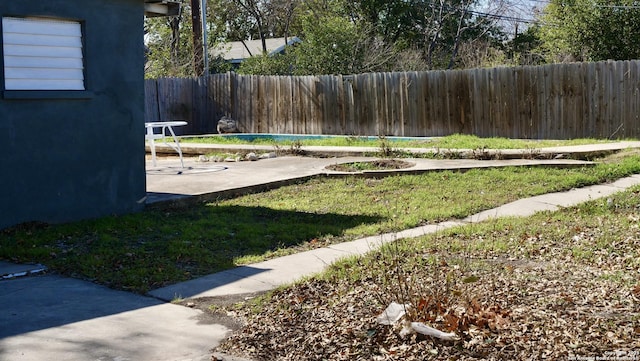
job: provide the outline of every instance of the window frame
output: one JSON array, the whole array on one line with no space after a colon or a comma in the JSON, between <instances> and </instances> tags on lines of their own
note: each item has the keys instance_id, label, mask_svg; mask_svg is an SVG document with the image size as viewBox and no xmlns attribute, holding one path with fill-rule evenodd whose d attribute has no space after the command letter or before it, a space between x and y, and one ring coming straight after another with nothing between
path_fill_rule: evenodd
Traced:
<instances>
[{"instance_id":1,"label":"window frame","mask_svg":"<svg viewBox=\"0 0 640 361\"><path fill-rule=\"evenodd\" d=\"M86 55L86 26L85 22L77 19L57 17L45 16L15 15L2 14L0 16L0 76L1 82L0 87L3 99L90 99L94 96L93 92L88 90L89 84L87 73L88 62ZM82 61L83 67L82 71L83 77L83 90L52 89L44 89L22 90L6 89L5 66L4 32L3 25L3 20L6 18L14 18L37 19L57 21L76 22L80 27Z\"/></svg>"}]
</instances>

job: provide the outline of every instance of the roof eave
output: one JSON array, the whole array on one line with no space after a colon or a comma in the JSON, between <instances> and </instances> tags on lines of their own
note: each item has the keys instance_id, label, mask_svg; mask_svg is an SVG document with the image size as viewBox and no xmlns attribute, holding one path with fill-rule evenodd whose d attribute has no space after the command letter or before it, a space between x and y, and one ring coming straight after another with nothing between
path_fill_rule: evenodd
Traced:
<instances>
[{"instance_id":1,"label":"roof eave","mask_svg":"<svg viewBox=\"0 0 640 361\"><path fill-rule=\"evenodd\" d=\"M146 0L144 6L145 4L145 16L150 17L175 16L179 15L180 11L180 3L175 1L159 0Z\"/></svg>"}]
</instances>

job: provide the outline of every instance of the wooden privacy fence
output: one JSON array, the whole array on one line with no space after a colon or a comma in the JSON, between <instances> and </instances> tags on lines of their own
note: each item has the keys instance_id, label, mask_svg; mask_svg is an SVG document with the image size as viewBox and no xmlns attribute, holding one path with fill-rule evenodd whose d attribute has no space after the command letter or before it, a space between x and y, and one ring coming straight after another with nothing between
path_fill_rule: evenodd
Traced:
<instances>
[{"instance_id":1,"label":"wooden privacy fence","mask_svg":"<svg viewBox=\"0 0 640 361\"><path fill-rule=\"evenodd\" d=\"M640 137L640 61L559 64L531 67L508 67L466 70L362 74L349 76L246 76L228 73L199 78L167 78L146 81L146 121L184 119L190 124L182 130L183 134L199 134L216 133L216 125L221 116L228 115L238 121L242 132L309 134L421 136L441 136L457 133L491 137L529 138L534 139L609 138Z\"/></svg>"}]
</instances>

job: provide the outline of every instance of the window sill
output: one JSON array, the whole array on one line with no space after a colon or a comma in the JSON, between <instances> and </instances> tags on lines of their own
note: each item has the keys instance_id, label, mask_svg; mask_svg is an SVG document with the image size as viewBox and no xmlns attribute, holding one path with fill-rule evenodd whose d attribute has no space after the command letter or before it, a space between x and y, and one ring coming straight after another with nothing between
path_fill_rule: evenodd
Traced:
<instances>
[{"instance_id":1,"label":"window sill","mask_svg":"<svg viewBox=\"0 0 640 361\"><path fill-rule=\"evenodd\" d=\"M80 91L50 90L5 90L3 93L3 99L14 99L18 100L23 99L76 99L80 100L87 99L91 99L94 97L94 93L90 91L86 91L78 90Z\"/></svg>"}]
</instances>

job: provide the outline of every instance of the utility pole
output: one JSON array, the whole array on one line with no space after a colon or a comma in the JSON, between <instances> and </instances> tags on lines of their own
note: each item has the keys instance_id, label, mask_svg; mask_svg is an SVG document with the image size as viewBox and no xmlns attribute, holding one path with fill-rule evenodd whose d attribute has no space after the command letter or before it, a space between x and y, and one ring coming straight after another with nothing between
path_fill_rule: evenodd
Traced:
<instances>
[{"instance_id":1,"label":"utility pole","mask_svg":"<svg viewBox=\"0 0 640 361\"><path fill-rule=\"evenodd\" d=\"M204 74L208 76L209 74L209 56L207 44L208 44L207 31L207 16L206 12L207 8L207 0L202 0L202 22L203 42L202 40L204 58L203 56Z\"/></svg>"},{"instance_id":2,"label":"utility pole","mask_svg":"<svg viewBox=\"0 0 640 361\"><path fill-rule=\"evenodd\" d=\"M193 39L193 45L194 59L193 57L194 72L196 76L202 76L204 73L204 63L203 38L203 29L202 24L201 13L200 0L191 0L191 13L192 17Z\"/></svg>"}]
</instances>

